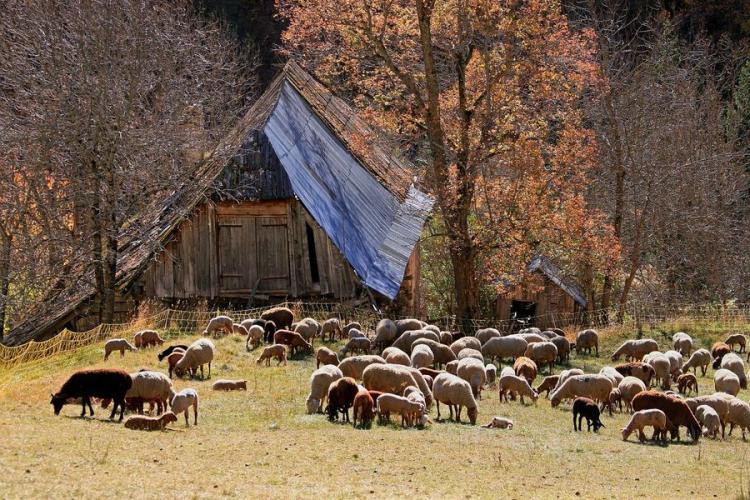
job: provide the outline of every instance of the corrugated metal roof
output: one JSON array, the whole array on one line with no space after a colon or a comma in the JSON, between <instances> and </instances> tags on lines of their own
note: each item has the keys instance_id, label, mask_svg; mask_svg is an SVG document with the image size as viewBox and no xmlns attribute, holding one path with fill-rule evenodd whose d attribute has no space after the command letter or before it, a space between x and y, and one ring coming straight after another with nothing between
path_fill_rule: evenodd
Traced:
<instances>
[{"instance_id":1,"label":"corrugated metal roof","mask_svg":"<svg viewBox=\"0 0 750 500\"><path fill-rule=\"evenodd\" d=\"M563 278L561 269L557 266L548 258L540 255L533 258L528 267L528 272L540 271L549 279L571 296L579 304L584 307L587 305L587 300L582 290L576 285L568 281Z\"/></svg>"}]
</instances>

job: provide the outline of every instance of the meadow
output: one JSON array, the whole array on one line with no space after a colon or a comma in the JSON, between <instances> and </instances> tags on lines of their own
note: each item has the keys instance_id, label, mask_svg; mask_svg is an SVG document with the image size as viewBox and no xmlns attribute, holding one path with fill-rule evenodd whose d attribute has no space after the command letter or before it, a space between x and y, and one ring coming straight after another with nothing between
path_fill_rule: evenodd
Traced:
<instances>
[{"instance_id":1,"label":"meadow","mask_svg":"<svg viewBox=\"0 0 750 500\"><path fill-rule=\"evenodd\" d=\"M402 429L396 424L363 430L345 424L328 422L323 415L305 415L304 403L315 362L310 356L290 360L288 366L266 368L255 364L258 352L246 353L243 340L235 336L216 340L218 353L212 368L213 378L246 378L248 392L213 393L210 380L175 380L175 388L195 387L201 396L198 425L186 428L183 416L165 432L134 432L108 420L109 411L95 407L95 417L79 419L80 405L67 406L55 417L48 399L74 370L86 367L121 367L132 372L144 367L167 370L156 358L157 348L128 353L122 359L117 352L104 363L102 343L0 372L0 494L3 498L131 496L141 498L262 497L281 498L397 497L406 494L430 498L549 497L623 498L628 497L740 497L750 493L749 444L737 429L725 442L702 438L697 445L676 441L665 446L621 441L620 430L629 418L627 414L604 415L605 428L598 433L574 432L569 404L552 409L547 399L540 398L536 405L499 404L497 392L485 389L480 403L478 424L486 424L494 414L512 418L516 426L511 430L497 430L446 421L433 423L422 429ZM728 333L720 324L670 323L643 332L657 340L663 350L671 347L671 333L682 328L704 347ZM635 336L632 330L611 330L602 333L601 357L572 355L570 365L594 372L608 362L609 355L623 339ZM713 393L712 369L705 378L699 377L700 393ZM169 339L185 343L199 337L195 335ZM750 395L745 389L738 395L746 401Z\"/></svg>"}]
</instances>

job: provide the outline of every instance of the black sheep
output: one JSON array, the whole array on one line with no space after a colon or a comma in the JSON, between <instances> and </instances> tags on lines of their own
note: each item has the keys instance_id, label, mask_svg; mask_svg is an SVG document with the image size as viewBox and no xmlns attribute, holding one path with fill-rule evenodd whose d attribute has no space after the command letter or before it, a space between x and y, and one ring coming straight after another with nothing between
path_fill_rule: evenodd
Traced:
<instances>
[{"instance_id":1,"label":"black sheep","mask_svg":"<svg viewBox=\"0 0 750 500\"><path fill-rule=\"evenodd\" d=\"M158 354L158 360L161 361L172 353L175 349L180 348L186 351L187 351L188 347L189 346L185 345L180 344L178 345L174 345L170 346Z\"/></svg>"},{"instance_id":2,"label":"black sheep","mask_svg":"<svg viewBox=\"0 0 750 500\"><path fill-rule=\"evenodd\" d=\"M600 410L597 404L591 399L583 397L577 397L573 404L573 418L574 430L578 431L582 430L582 419L585 417L587 421L587 430L590 432L592 425L596 433L600 427L605 427L603 423L600 420Z\"/></svg>"},{"instance_id":3,"label":"black sheep","mask_svg":"<svg viewBox=\"0 0 750 500\"><path fill-rule=\"evenodd\" d=\"M82 418L86 413L87 404L92 417L94 414L90 399L92 397L97 397L103 399L110 399L115 402L109 419L114 419L118 405L120 409L120 421L123 421L125 406L125 395L131 387L133 382L131 377L126 371L118 369L90 369L76 372L66 381L58 392L52 395L51 404L53 405L55 414L59 414L64 404L70 399L80 398L82 405Z\"/></svg>"}]
</instances>

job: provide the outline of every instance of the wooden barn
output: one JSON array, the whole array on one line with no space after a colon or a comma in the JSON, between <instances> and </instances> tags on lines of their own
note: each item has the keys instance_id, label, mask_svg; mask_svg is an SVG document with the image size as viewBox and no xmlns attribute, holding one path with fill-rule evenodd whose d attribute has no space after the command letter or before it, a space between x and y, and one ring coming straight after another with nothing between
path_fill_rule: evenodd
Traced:
<instances>
[{"instance_id":1,"label":"wooden barn","mask_svg":"<svg viewBox=\"0 0 750 500\"><path fill-rule=\"evenodd\" d=\"M564 327L577 321L586 309L587 301L585 295L578 285L564 278L560 269L548 258L544 256L537 256L529 263L528 270L532 275L531 279L515 286L508 293L497 296L496 311L497 319L505 321L530 318L530 325L542 328Z\"/></svg>"},{"instance_id":2,"label":"wooden barn","mask_svg":"<svg viewBox=\"0 0 750 500\"><path fill-rule=\"evenodd\" d=\"M409 306L418 301L418 238L434 201L414 187L412 166L383 144L376 133L343 102L293 62L289 63L209 158L200 165L193 179L154 206L143 218L149 221L136 236L121 237L118 264L118 311L123 321L143 299L157 299L166 303L202 299L245 307L287 300L345 301L352 300L399 300ZM91 285L82 284L49 300L37 315L10 331L5 340L8 345L49 338L65 327L81 331L96 326L96 296Z\"/></svg>"}]
</instances>

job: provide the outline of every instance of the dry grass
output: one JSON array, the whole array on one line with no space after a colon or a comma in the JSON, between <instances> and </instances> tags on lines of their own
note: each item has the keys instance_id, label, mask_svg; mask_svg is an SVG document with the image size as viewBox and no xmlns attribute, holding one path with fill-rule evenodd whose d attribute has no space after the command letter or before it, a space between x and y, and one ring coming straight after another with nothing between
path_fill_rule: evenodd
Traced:
<instances>
[{"instance_id":1,"label":"dry grass","mask_svg":"<svg viewBox=\"0 0 750 500\"><path fill-rule=\"evenodd\" d=\"M548 400L540 400L536 406L523 407L518 403L499 405L496 393L487 390L480 404L480 424L497 415L509 416L516 422L513 431L492 430L452 423L436 423L423 430L375 426L370 430L355 430L351 426L329 423L320 415L304 415L304 401L314 363L310 358L290 361L287 367L260 368L253 363L257 353L246 354L242 341L235 337L217 341L219 355L213 367L214 378L247 378L248 392L212 393L209 381L176 381L177 388L196 387L202 397L198 427L185 428L183 419L166 432L136 432L107 421L108 411L99 409L93 419L79 419L80 406L67 406L59 417L54 416L48 398L75 369L88 366L121 366L132 372L142 367L157 367L155 349L127 354L122 360L116 353L105 365L100 345L0 374L0 465L0 491L3 497L86 497L111 495L145 497L263 496L270 497L395 497L407 493L430 497L589 497L727 497L749 492L746 453L750 446L737 435L721 443L702 438L698 446L677 443L662 447L621 441L618 431L627 421L627 415L604 416L606 428L599 433L573 433L569 406L551 410ZM630 332L610 333L603 343L602 358L574 358L573 365L596 369L607 361L604 356ZM665 349L667 336L680 325L661 326L665 333L651 332ZM713 386L710 378L698 379L703 393ZM700 337L704 344L722 335L707 327L712 336ZM744 488L740 472L745 469Z\"/></svg>"}]
</instances>

